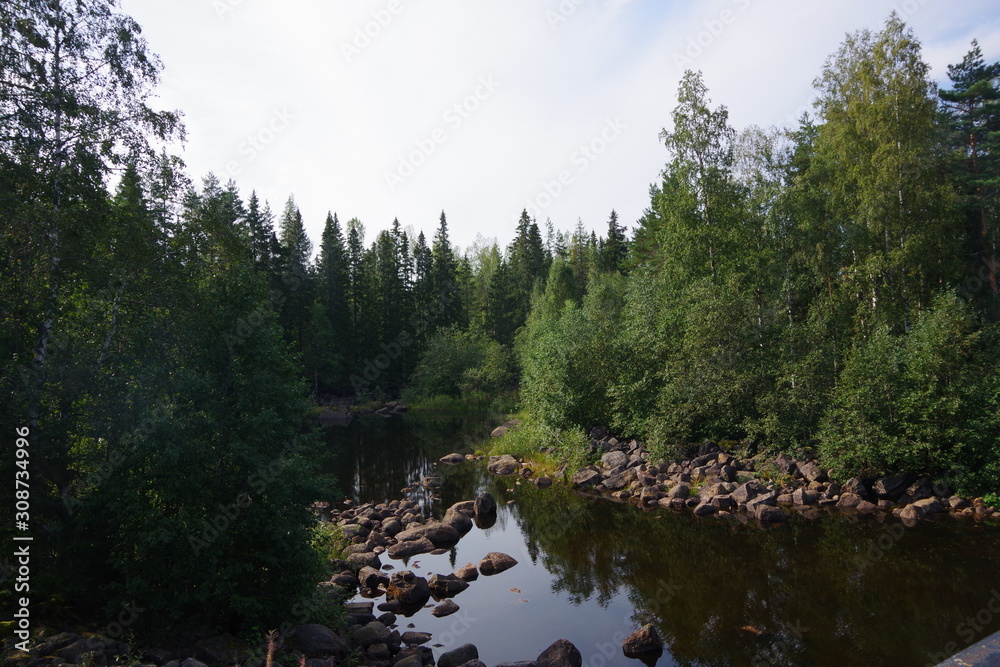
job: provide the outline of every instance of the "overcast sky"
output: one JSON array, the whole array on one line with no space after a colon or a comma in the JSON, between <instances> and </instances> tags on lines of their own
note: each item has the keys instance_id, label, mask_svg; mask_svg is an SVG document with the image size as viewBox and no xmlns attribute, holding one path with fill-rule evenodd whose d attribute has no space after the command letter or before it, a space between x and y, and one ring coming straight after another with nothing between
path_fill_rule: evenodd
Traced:
<instances>
[{"instance_id":1,"label":"overcast sky","mask_svg":"<svg viewBox=\"0 0 1000 667\"><path fill-rule=\"evenodd\" d=\"M813 79L847 33L865 27L878 30L895 7L916 33L935 80L946 81L946 65L960 61L976 37L990 61L1000 60L1000 8L995 0L825 0L703 0L683 2L656 0L342 0L122 0L122 10L136 18L165 67L158 105L183 110L189 138L181 153L196 181L211 171L224 181L233 176L245 198L254 189L278 212L293 193L315 245L328 209L343 221L356 216L367 226L369 242L394 219L432 236L442 209L447 213L452 241L465 249L481 234L508 244L521 209L528 208L541 225L550 217L557 229L571 230L578 220L601 233L613 208L630 229L648 204L648 191L668 157L657 135L669 123L682 70L702 69L714 103L727 105L734 127L789 125L811 105Z\"/></svg>"}]
</instances>

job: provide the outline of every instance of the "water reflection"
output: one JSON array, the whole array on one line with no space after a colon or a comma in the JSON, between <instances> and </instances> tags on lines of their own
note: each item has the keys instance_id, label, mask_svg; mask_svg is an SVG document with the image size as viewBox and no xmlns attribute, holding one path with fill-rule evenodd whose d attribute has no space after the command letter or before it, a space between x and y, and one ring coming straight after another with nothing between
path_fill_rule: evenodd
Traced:
<instances>
[{"instance_id":1,"label":"water reflection","mask_svg":"<svg viewBox=\"0 0 1000 667\"><path fill-rule=\"evenodd\" d=\"M487 418L430 420L410 416L349 427L367 431L351 434L334 473L355 481L350 493L359 502L399 497L399 488L433 472L444 480L438 503L421 490L413 491L437 517L451 504L490 489L501 505L497 523L486 531L476 529L441 561L425 560L439 571L477 557L472 548L506 550L526 565L511 570L505 584L531 593L531 602L508 612L503 622L550 638L575 637L588 665L639 665L623 656L620 643L625 633L652 622L668 645L657 665L923 665L938 660L949 643L965 646L968 636L967 619L985 608L1000 585L1000 526L944 519L907 528L884 516L833 516L811 521L796 516L786 527L763 531L735 520L705 519L658 510L651 512L579 495L561 486L539 491L529 483L487 475L482 464L432 465L450 451L469 451L494 422ZM535 657L507 641L497 641L487 627L476 627L465 638L502 661ZM469 591L456 600L496 628L502 621L491 614L501 601L479 601ZM1000 629L1000 616L992 614L973 640ZM504 595L480 584L479 594Z\"/></svg>"}]
</instances>

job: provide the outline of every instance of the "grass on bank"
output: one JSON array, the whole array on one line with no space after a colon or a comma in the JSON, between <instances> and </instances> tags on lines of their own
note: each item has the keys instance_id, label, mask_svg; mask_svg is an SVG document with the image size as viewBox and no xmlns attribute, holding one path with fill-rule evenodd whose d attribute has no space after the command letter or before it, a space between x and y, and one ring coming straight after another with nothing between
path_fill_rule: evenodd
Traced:
<instances>
[{"instance_id":1,"label":"grass on bank","mask_svg":"<svg viewBox=\"0 0 1000 667\"><path fill-rule=\"evenodd\" d=\"M487 442L477 453L490 456L508 454L529 463L536 473L554 475L561 466L566 465L565 471L570 474L594 461L597 457L590 452L589 439L581 427L558 429L534 420L523 411L511 416L522 420L522 424Z\"/></svg>"}]
</instances>

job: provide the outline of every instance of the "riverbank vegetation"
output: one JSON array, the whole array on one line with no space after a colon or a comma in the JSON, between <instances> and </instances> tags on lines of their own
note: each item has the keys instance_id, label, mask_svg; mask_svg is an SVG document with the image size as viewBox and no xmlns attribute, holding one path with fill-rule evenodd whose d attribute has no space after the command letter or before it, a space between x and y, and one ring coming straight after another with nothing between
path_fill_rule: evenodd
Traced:
<instances>
[{"instance_id":1,"label":"riverbank vegetation","mask_svg":"<svg viewBox=\"0 0 1000 667\"><path fill-rule=\"evenodd\" d=\"M334 481L315 473L317 439L308 406L347 396L361 402L404 396L417 404L519 402L531 419L503 445L524 448L545 438L564 459L579 455L589 427L602 423L623 436L642 438L664 458L678 445L707 438L751 440L778 451L812 445L843 474L906 469L946 479L961 490L996 492L1000 476L1000 368L997 203L1000 145L1000 65L985 63L977 46L948 71L949 87L936 91L914 35L893 15L880 31L852 34L817 77L818 107L794 128L732 128L724 106L713 106L700 73L685 73L664 140L667 164L631 234L613 210L600 237L579 221L571 233L521 213L513 241L481 240L463 252L453 247L444 211L430 239L395 220L368 241L364 223L329 213L315 252L293 197L274 215L269 204L210 174L195 183L167 148L184 134L179 114L150 106L161 67L134 22L103 1L83 4L12 2L0 6L0 319L0 413L6 433L29 429L35 600L60 594L63 608L109 619L134 599L146 608L135 629L172 629L193 622L234 630L265 626L312 597L325 549L313 548L312 501L336 497ZM1 508L5 536L15 524L7 503ZM14 458L5 456L2 473L13 480Z\"/></svg>"}]
</instances>

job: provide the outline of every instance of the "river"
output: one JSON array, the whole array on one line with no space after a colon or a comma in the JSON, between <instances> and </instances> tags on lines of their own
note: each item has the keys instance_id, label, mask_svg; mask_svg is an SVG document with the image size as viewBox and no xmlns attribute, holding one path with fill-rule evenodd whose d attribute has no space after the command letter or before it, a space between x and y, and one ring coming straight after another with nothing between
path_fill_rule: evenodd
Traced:
<instances>
[{"instance_id":1,"label":"river","mask_svg":"<svg viewBox=\"0 0 1000 667\"><path fill-rule=\"evenodd\" d=\"M582 496L561 485L539 491L530 483L489 476L482 461L449 466L435 462L449 452L470 453L502 419L490 416L454 417L409 413L401 417L362 417L347 427L327 427L330 456L326 469L336 474L345 493L356 502L380 502L409 496L421 503L426 516L441 517L448 506L489 490L501 505L495 526L470 531L450 553L387 562L425 577L447 573L492 551L508 553L520 564L496 576L480 578L454 600L462 609L450 617L434 618L427 608L397 622L400 632L412 629L432 633L435 656L462 643L476 644L484 664L533 659L556 639L568 639L582 651L584 667L642 664L622 655L621 639L646 623L654 623L667 645L656 665L719 665L902 666L931 664L1000 629L1000 524L942 517L909 528L885 514L861 516L832 515L810 520L794 515L789 523L767 530L737 520L653 510ZM422 489L400 492L431 473L443 477L439 501Z\"/></svg>"}]
</instances>

